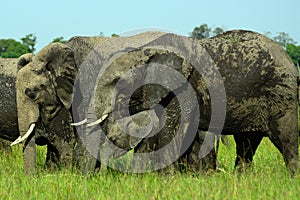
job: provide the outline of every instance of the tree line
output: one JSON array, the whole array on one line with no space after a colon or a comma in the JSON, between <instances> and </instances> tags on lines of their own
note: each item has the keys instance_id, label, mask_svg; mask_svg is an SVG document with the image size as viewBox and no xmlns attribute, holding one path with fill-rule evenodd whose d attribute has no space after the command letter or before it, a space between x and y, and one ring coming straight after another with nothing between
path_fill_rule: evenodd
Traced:
<instances>
[{"instance_id":1,"label":"tree line","mask_svg":"<svg viewBox=\"0 0 300 200\"><path fill-rule=\"evenodd\" d=\"M23 54L28 53L34 53L36 49L35 50L35 46L37 41L37 37L33 34L29 34L19 39L21 41L17 41L13 39L0 39L0 57L7 58L17 58ZM295 66L299 67L300 63L300 46L290 37L288 33L281 32L274 36L269 31L264 34L269 37L282 46L291 58L295 65ZM189 33L189 36L193 38L201 39L215 36L224 32L224 28L218 27L214 28L210 27L206 24L202 24L202 25L194 27L193 31ZM66 43L66 40L62 37L57 37L50 42L57 42ZM119 35L114 33L110 37L119 37ZM99 36L104 38L104 33L100 32Z\"/></svg>"},{"instance_id":2,"label":"tree line","mask_svg":"<svg viewBox=\"0 0 300 200\"><path fill-rule=\"evenodd\" d=\"M18 41L14 39L0 39L0 57L5 58L17 58L26 53L34 53L36 49L35 46L36 46L37 38L34 34L29 34L25 36L21 38L20 37L20 41ZM57 37L52 40L52 42L59 42L66 43L66 40L62 37Z\"/></svg>"}]
</instances>

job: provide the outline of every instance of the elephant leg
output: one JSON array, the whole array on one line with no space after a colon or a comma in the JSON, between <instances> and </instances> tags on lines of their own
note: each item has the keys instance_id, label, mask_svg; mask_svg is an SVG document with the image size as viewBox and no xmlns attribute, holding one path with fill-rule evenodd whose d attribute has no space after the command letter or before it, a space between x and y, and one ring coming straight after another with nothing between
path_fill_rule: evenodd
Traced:
<instances>
[{"instance_id":1,"label":"elephant leg","mask_svg":"<svg viewBox=\"0 0 300 200\"><path fill-rule=\"evenodd\" d=\"M59 155L57 150L53 145L49 144L48 143L47 148L46 163L46 167L49 169L53 169L57 167L59 160Z\"/></svg>"},{"instance_id":2,"label":"elephant leg","mask_svg":"<svg viewBox=\"0 0 300 200\"><path fill-rule=\"evenodd\" d=\"M49 169L53 169L57 168L66 167L68 168L72 166L72 161L74 145L74 141L66 141L64 138L58 137L52 133L51 134L51 138L49 137L50 140L44 137L38 137L36 140L36 144L41 145L47 145L46 166Z\"/></svg>"},{"instance_id":3,"label":"elephant leg","mask_svg":"<svg viewBox=\"0 0 300 200\"><path fill-rule=\"evenodd\" d=\"M36 130L36 141L35 139L36 145L42 146L47 145L46 163L45 164L47 169L53 169L57 167L59 160L59 153L57 149L50 143L48 139L40 135L44 135L44 131L40 130Z\"/></svg>"},{"instance_id":4,"label":"elephant leg","mask_svg":"<svg viewBox=\"0 0 300 200\"><path fill-rule=\"evenodd\" d=\"M131 163L131 169L135 171L145 171L153 169L159 169L157 173L164 174L171 174L175 173L177 167L177 163L174 159L179 151L179 146L175 141L175 144L169 145L170 141L173 139L174 135L173 136L167 128L163 128L163 130L155 136L150 138L146 138L134 149L134 153L141 153L149 155L146 160L141 160L136 157L134 157ZM170 147L164 149L168 144ZM161 148L164 148L163 152Z\"/></svg>"},{"instance_id":5,"label":"elephant leg","mask_svg":"<svg viewBox=\"0 0 300 200\"><path fill-rule=\"evenodd\" d=\"M159 166L165 166L159 170L159 173L162 174L174 174L177 170L178 166L177 168L178 163L179 162L175 161L175 158L179 157L180 149L180 147L179 142L175 141L174 143L171 143L172 139L176 136L172 135L171 131L167 130L164 134L160 134L158 140L158 145L157 149L161 149L167 146L169 148L165 148L165 150L161 153L157 154L156 161Z\"/></svg>"},{"instance_id":6,"label":"elephant leg","mask_svg":"<svg viewBox=\"0 0 300 200\"><path fill-rule=\"evenodd\" d=\"M91 141L88 141L88 137L85 135L84 130L81 130L79 133L79 137L76 145L75 146L73 153L73 161L72 159L73 166L74 166L79 170L80 170L83 175L92 174L95 172L95 168L98 166L99 168L99 162L96 158L92 156L90 151Z\"/></svg>"},{"instance_id":7,"label":"elephant leg","mask_svg":"<svg viewBox=\"0 0 300 200\"><path fill-rule=\"evenodd\" d=\"M217 165L217 156L214 146L213 148L208 150L206 155L203 157L200 156L200 151L204 148L209 148L214 145L214 140L215 136L211 133L209 133L205 131L198 131L198 134L191 146L184 155L181 160L181 165L183 165L184 170L187 171L195 172L199 172L204 171L202 172L207 172L211 170L215 170ZM204 144L204 140L206 136L207 136L211 139L209 141L213 144L207 144L209 145Z\"/></svg>"},{"instance_id":8,"label":"elephant leg","mask_svg":"<svg viewBox=\"0 0 300 200\"><path fill-rule=\"evenodd\" d=\"M271 141L281 153L285 162L287 168L290 172L292 176L297 172L299 166L298 163L298 127L296 111L294 110L289 110L291 111L286 111L286 114L282 117L275 121L271 123L270 128L271 132L269 135L269 137Z\"/></svg>"},{"instance_id":9,"label":"elephant leg","mask_svg":"<svg viewBox=\"0 0 300 200\"><path fill-rule=\"evenodd\" d=\"M236 151L237 155L235 163L235 168L238 168L240 172L244 171L249 168L253 160L253 157L257 148L261 141L263 137L263 133L254 132L250 132L252 133L242 133L234 135L234 137L236 144Z\"/></svg>"},{"instance_id":10,"label":"elephant leg","mask_svg":"<svg viewBox=\"0 0 300 200\"><path fill-rule=\"evenodd\" d=\"M102 141L100 131L100 127L93 127L95 128L86 127L86 130L80 135L81 143L80 148L82 152L82 157L80 161L80 167L83 174L84 175L94 174L96 172L100 169L100 153Z\"/></svg>"},{"instance_id":11,"label":"elephant leg","mask_svg":"<svg viewBox=\"0 0 300 200\"><path fill-rule=\"evenodd\" d=\"M59 143L55 145L55 150L57 150L59 158L59 165L66 167L71 167L72 165L72 158L73 150L74 146L73 143L69 143L65 141L59 141Z\"/></svg>"},{"instance_id":12,"label":"elephant leg","mask_svg":"<svg viewBox=\"0 0 300 200\"><path fill-rule=\"evenodd\" d=\"M158 158L154 158L152 152L155 152L153 151L158 150L157 147L158 139L157 137L153 137L151 138L145 138L138 146L134 148L134 154L139 154L143 153L144 154L148 153L149 157L151 158L152 162L159 162L159 160ZM148 169L152 167L150 166L157 164L155 163L151 163L149 160L147 161L139 159L138 158L134 156L131 162L130 166L133 171L141 171L144 169Z\"/></svg>"},{"instance_id":13,"label":"elephant leg","mask_svg":"<svg viewBox=\"0 0 300 200\"><path fill-rule=\"evenodd\" d=\"M57 146L49 143L48 145L47 143L47 148L46 165L48 169L52 169L64 167L70 168L72 166L72 162L73 146L68 144L63 143L62 145Z\"/></svg>"},{"instance_id":14,"label":"elephant leg","mask_svg":"<svg viewBox=\"0 0 300 200\"><path fill-rule=\"evenodd\" d=\"M45 127L44 133L41 133L47 141L47 157L46 161L47 167L52 167L57 168L65 167L70 168L72 165L73 153L75 145L77 139L75 129L70 124L72 121L72 117L67 109L63 108L58 114L54 120L50 122L50 124Z\"/></svg>"},{"instance_id":15,"label":"elephant leg","mask_svg":"<svg viewBox=\"0 0 300 200\"><path fill-rule=\"evenodd\" d=\"M79 138L76 145L75 146L73 154L73 158L72 160L73 166L74 166L78 169L82 169L83 165L84 153L85 150L84 145L81 139Z\"/></svg>"}]
</instances>

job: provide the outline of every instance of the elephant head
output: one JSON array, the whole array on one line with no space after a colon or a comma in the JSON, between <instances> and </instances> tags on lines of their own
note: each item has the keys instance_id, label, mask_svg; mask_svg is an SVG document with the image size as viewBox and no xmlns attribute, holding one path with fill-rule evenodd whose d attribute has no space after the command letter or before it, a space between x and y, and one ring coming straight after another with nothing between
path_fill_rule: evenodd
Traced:
<instances>
[{"instance_id":1,"label":"elephant head","mask_svg":"<svg viewBox=\"0 0 300 200\"><path fill-rule=\"evenodd\" d=\"M54 118L60 111L64 107L70 110L73 98L73 88L77 72L77 68L72 50L64 44L57 43L53 43L44 48L33 57L29 55L25 55L20 58L18 64L19 70L17 74L16 86L17 90L17 101L18 121L20 136L13 144L21 142L27 139L27 143L29 142L36 125L47 124L54 119ZM26 156L32 157L34 155L26 155L26 146L25 144L24 163L26 171Z\"/></svg>"},{"instance_id":2,"label":"elephant head","mask_svg":"<svg viewBox=\"0 0 300 200\"><path fill-rule=\"evenodd\" d=\"M20 69L17 75L17 80L16 84L17 90L18 114L18 120L20 131L20 135L23 136L28 128L39 121L45 123L50 122L57 114L61 110L63 106L70 109L73 97L73 87L77 72L74 56L72 50L68 47L59 43L53 43L41 50L32 60L32 61Z\"/></svg>"}]
</instances>

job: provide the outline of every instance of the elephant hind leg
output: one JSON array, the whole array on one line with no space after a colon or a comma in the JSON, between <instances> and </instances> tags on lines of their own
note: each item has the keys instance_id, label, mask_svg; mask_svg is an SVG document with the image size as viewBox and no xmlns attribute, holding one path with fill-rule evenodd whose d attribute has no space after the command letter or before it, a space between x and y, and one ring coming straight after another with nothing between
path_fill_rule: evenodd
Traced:
<instances>
[{"instance_id":1,"label":"elephant hind leg","mask_svg":"<svg viewBox=\"0 0 300 200\"><path fill-rule=\"evenodd\" d=\"M290 111L286 111L284 116L276 120L271 122L270 127L270 134L268 135L271 141L281 153L285 162L287 168L292 176L297 172L299 166L298 163L298 124L297 115L295 110L291 109Z\"/></svg>"},{"instance_id":2,"label":"elephant hind leg","mask_svg":"<svg viewBox=\"0 0 300 200\"><path fill-rule=\"evenodd\" d=\"M241 172L247 170L250 166L253 160L253 157L257 148L261 141L263 137L263 134L259 132L252 132L248 133L239 133L234 135L234 137L236 144L236 151L237 155L235 163L235 168L236 168Z\"/></svg>"}]
</instances>

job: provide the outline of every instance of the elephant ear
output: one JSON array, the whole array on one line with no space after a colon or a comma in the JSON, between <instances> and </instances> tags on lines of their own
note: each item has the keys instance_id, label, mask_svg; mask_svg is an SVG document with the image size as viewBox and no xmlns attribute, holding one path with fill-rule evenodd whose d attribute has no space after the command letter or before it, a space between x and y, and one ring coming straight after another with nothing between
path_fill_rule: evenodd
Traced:
<instances>
[{"instance_id":1,"label":"elephant ear","mask_svg":"<svg viewBox=\"0 0 300 200\"><path fill-rule=\"evenodd\" d=\"M24 54L18 58L17 67L17 69L18 71L26 65L32 61L32 57L33 57L32 53L26 53L28 54Z\"/></svg>"},{"instance_id":2,"label":"elephant ear","mask_svg":"<svg viewBox=\"0 0 300 200\"><path fill-rule=\"evenodd\" d=\"M44 63L42 68L50 72L53 77L55 87L57 95L66 108L70 109L72 102L73 98L73 94L74 84L78 70L75 61L74 54L71 48L64 44L60 43L53 43L42 49L36 56L34 60L36 60Z\"/></svg>"}]
</instances>

